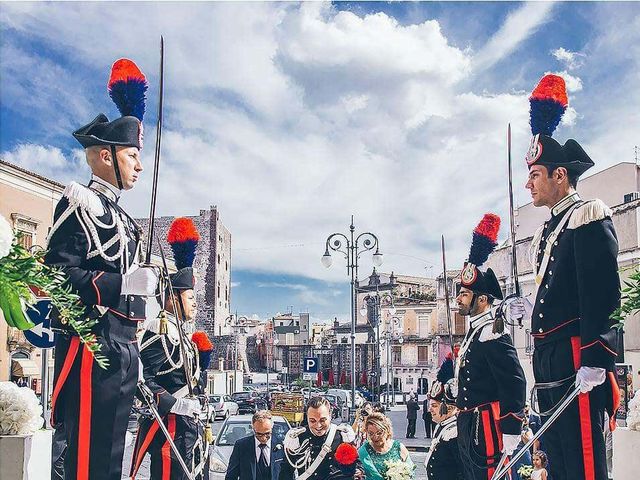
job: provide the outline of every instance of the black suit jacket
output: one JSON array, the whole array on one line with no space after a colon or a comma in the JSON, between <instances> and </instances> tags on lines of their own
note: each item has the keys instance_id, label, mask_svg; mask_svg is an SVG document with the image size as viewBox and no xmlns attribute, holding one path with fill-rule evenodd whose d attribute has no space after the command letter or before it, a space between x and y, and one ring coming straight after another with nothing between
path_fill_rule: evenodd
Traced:
<instances>
[{"instance_id":1,"label":"black suit jacket","mask_svg":"<svg viewBox=\"0 0 640 480\"><path fill-rule=\"evenodd\" d=\"M256 461L255 438L254 434L238 440L235 444L230 459L225 478L225 480L261 480L256 478ZM270 461L271 477L273 480L277 480L279 475L284 456L282 444L278 444L272 436Z\"/></svg>"}]
</instances>

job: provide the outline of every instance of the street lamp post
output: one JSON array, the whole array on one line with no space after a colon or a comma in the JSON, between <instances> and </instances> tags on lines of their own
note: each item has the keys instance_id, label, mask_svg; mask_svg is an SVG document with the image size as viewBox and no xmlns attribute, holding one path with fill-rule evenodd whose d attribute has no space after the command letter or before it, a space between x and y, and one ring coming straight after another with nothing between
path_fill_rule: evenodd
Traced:
<instances>
[{"instance_id":1,"label":"street lamp post","mask_svg":"<svg viewBox=\"0 0 640 480\"><path fill-rule=\"evenodd\" d=\"M367 251L375 249L373 256L373 265L380 266L383 260L382 255L379 251L379 244L377 236L369 232L360 233L356 238L355 233L354 219L352 214L349 230L349 236L341 233L334 233L329 236L326 241L325 252L321 259L322 264L328 269L332 263L331 251L339 252L343 254L347 264L347 273L351 278L351 389L352 407L355 407L355 394L356 370L355 366L356 354L355 340L357 303L356 289L358 281L358 261L361 254Z\"/></svg>"},{"instance_id":2,"label":"street lamp post","mask_svg":"<svg viewBox=\"0 0 640 480\"><path fill-rule=\"evenodd\" d=\"M266 379L267 397L269 394L269 385L270 387L269 376L270 363L269 356L269 350L271 350L271 357L275 365L275 361L273 353L273 346L279 344L275 330L272 328L267 331L261 332L257 341L258 343L262 342L265 348L266 362Z\"/></svg>"},{"instance_id":3,"label":"street lamp post","mask_svg":"<svg viewBox=\"0 0 640 480\"><path fill-rule=\"evenodd\" d=\"M233 367L234 373L238 368L238 336L239 332L245 333L245 328L249 320L246 316L242 316L238 317L237 312L236 312L225 319L225 326L230 326L234 334L234 363Z\"/></svg>"},{"instance_id":4,"label":"street lamp post","mask_svg":"<svg viewBox=\"0 0 640 480\"><path fill-rule=\"evenodd\" d=\"M396 310L392 294L386 293L380 293L376 283L376 290L374 294L369 294L364 297L362 306L359 313L363 316L367 315L369 307L373 306L373 316L375 323L376 345L380 345L380 333L381 311L381 306L388 305L390 314L395 316ZM376 379L374 397L379 399L380 393L381 361L380 363L380 349L376 348L375 351L375 364Z\"/></svg>"},{"instance_id":5,"label":"street lamp post","mask_svg":"<svg viewBox=\"0 0 640 480\"><path fill-rule=\"evenodd\" d=\"M389 408L389 386L391 382L392 403L395 407L395 389L392 364L391 352L391 348L394 340L397 340L399 344L402 344L404 340L402 336L402 332L400 326L400 319L394 316L390 319L385 320L386 328L382 335L382 340L380 343L381 347L383 343L386 345L387 371L386 375L387 379L386 397L386 408Z\"/></svg>"}]
</instances>

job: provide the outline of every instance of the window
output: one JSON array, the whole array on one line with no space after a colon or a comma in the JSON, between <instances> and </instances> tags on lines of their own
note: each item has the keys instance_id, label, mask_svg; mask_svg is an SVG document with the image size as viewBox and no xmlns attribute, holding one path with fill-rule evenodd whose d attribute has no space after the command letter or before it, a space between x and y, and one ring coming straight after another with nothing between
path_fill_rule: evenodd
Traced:
<instances>
[{"instance_id":1,"label":"window","mask_svg":"<svg viewBox=\"0 0 640 480\"><path fill-rule=\"evenodd\" d=\"M18 243L23 247L28 250L33 246L33 237L31 233L29 233L19 230L18 233L20 234L19 241Z\"/></svg>"},{"instance_id":2,"label":"window","mask_svg":"<svg viewBox=\"0 0 640 480\"><path fill-rule=\"evenodd\" d=\"M217 288L217 296L220 297L220 283L218 283Z\"/></svg>"},{"instance_id":3,"label":"window","mask_svg":"<svg viewBox=\"0 0 640 480\"><path fill-rule=\"evenodd\" d=\"M218 254L217 257L217 263L220 264L221 260L220 254Z\"/></svg>"},{"instance_id":4,"label":"window","mask_svg":"<svg viewBox=\"0 0 640 480\"><path fill-rule=\"evenodd\" d=\"M428 363L429 358L428 353L428 346L424 345L420 345L419 347L418 345L418 362L419 364L423 364Z\"/></svg>"},{"instance_id":5,"label":"window","mask_svg":"<svg viewBox=\"0 0 640 480\"><path fill-rule=\"evenodd\" d=\"M225 300L228 301L229 297L228 290L228 286L225 286Z\"/></svg>"},{"instance_id":6,"label":"window","mask_svg":"<svg viewBox=\"0 0 640 480\"><path fill-rule=\"evenodd\" d=\"M293 345L295 342L293 333L286 333L286 337L285 344L288 345Z\"/></svg>"},{"instance_id":7,"label":"window","mask_svg":"<svg viewBox=\"0 0 640 480\"><path fill-rule=\"evenodd\" d=\"M225 270L228 271L228 261L225 261Z\"/></svg>"},{"instance_id":8,"label":"window","mask_svg":"<svg viewBox=\"0 0 640 480\"><path fill-rule=\"evenodd\" d=\"M402 362L402 358L401 351L402 353L402 348L403 347L394 345L392 348L392 363L395 364L401 364Z\"/></svg>"}]
</instances>

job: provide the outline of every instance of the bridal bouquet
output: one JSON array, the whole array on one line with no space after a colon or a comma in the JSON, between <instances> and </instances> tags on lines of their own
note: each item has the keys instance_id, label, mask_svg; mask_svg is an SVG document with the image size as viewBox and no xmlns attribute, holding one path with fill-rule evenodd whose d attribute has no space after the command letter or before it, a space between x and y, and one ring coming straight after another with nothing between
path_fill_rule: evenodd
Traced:
<instances>
[{"instance_id":1,"label":"bridal bouquet","mask_svg":"<svg viewBox=\"0 0 640 480\"><path fill-rule=\"evenodd\" d=\"M29 387L18 387L14 382L0 382L0 435L28 435L32 434L37 430L42 427L44 421L41 415L42 412L40 403L34 392Z\"/></svg>"},{"instance_id":2,"label":"bridal bouquet","mask_svg":"<svg viewBox=\"0 0 640 480\"><path fill-rule=\"evenodd\" d=\"M386 461L385 465L387 468L385 475L385 480L412 480L414 477L414 471L416 467L400 460L394 461Z\"/></svg>"}]
</instances>

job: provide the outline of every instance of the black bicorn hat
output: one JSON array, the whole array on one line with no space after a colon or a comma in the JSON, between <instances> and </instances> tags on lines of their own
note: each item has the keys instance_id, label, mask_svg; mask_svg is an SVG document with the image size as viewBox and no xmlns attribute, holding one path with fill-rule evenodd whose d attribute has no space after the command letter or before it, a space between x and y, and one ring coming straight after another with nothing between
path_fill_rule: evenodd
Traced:
<instances>
[{"instance_id":1,"label":"black bicorn hat","mask_svg":"<svg viewBox=\"0 0 640 480\"><path fill-rule=\"evenodd\" d=\"M500 225L500 217L494 214L486 213L473 232L473 237L468 260L465 264L461 274L461 281L460 286L468 289L478 294L484 294L489 295L496 299L503 299L503 294L496 276L492 269L488 268L485 272L481 271L479 267L484 264L497 245L497 236Z\"/></svg>"},{"instance_id":2,"label":"black bicorn hat","mask_svg":"<svg viewBox=\"0 0 640 480\"><path fill-rule=\"evenodd\" d=\"M551 136L555 130L568 106L568 100L564 78L557 75L547 74L540 81L529 98L530 104L530 121L532 137L525 159L529 168L534 165L542 165L550 168L563 167L579 176L595 164L575 139L568 139L563 146Z\"/></svg>"},{"instance_id":3,"label":"black bicorn hat","mask_svg":"<svg viewBox=\"0 0 640 480\"><path fill-rule=\"evenodd\" d=\"M450 353L440 366L436 379L433 383L429 392L429 399L440 402L449 405L455 405L457 396L457 390L454 378L454 374L453 357Z\"/></svg>"},{"instance_id":4,"label":"black bicorn hat","mask_svg":"<svg viewBox=\"0 0 640 480\"><path fill-rule=\"evenodd\" d=\"M107 86L109 94L122 116L110 122L105 114L100 113L94 120L73 132L73 135L84 148L95 146L120 146L142 148L143 144L143 127L142 123L145 111L145 96L148 84L145 76L133 61L124 58L118 60L113 64L109 81Z\"/></svg>"},{"instance_id":5,"label":"black bicorn hat","mask_svg":"<svg viewBox=\"0 0 640 480\"><path fill-rule=\"evenodd\" d=\"M120 146L142 148L142 123L135 116L124 116L116 119L110 122L106 116L101 112L93 121L73 132L73 135L84 148L95 146Z\"/></svg>"}]
</instances>

